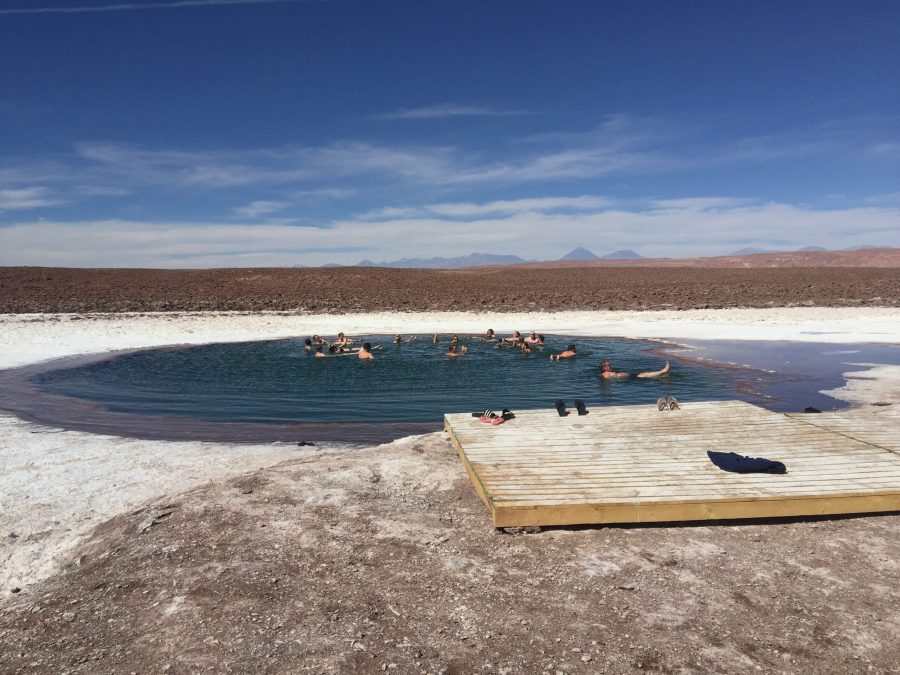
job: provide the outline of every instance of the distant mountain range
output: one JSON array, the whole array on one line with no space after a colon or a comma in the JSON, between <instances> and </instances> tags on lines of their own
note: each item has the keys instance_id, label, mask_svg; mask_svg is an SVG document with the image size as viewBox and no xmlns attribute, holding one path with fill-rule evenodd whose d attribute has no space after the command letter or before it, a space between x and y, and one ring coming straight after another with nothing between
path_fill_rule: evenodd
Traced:
<instances>
[{"instance_id":1,"label":"distant mountain range","mask_svg":"<svg viewBox=\"0 0 900 675\"><path fill-rule=\"evenodd\" d=\"M618 250L602 256L598 256L591 251L583 247L579 246L558 260L561 261L577 261L600 260L633 260L644 259L644 257L632 250Z\"/></svg>"},{"instance_id":2,"label":"distant mountain range","mask_svg":"<svg viewBox=\"0 0 900 675\"><path fill-rule=\"evenodd\" d=\"M437 257L428 259L414 258L406 258L388 262L375 262L368 259L359 262L356 266L367 267L407 268L430 269L450 269L490 265L502 265L529 262L522 258L514 255L498 255L476 252L469 255L449 258Z\"/></svg>"},{"instance_id":3,"label":"distant mountain range","mask_svg":"<svg viewBox=\"0 0 900 675\"><path fill-rule=\"evenodd\" d=\"M516 255L500 255L476 252L469 255L456 257L413 258L376 262L366 258L356 265L362 267L408 268L427 269L454 269L480 266L517 264L529 262L542 262L534 260L526 260ZM601 257L583 247L577 247L561 258L562 261L585 261L605 259L614 260L633 260L644 258L632 250L621 250L613 252ZM338 267L341 265L329 264L322 267Z\"/></svg>"},{"instance_id":4,"label":"distant mountain range","mask_svg":"<svg viewBox=\"0 0 900 675\"><path fill-rule=\"evenodd\" d=\"M560 261L575 261L596 260L600 259L597 255L583 247L579 246L560 258Z\"/></svg>"},{"instance_id":5,"label":"distant mountain range","mask_svg":"<svg viewBox=\"0 0 900 675\"><path fill-rule=\"evenodd\" d=\"M632 250L618 250L601 257L602 259L611 260L634 260L645 259L645 257Z\"/></svg>"},{"instance_id":6,"label":"distant mountain range","mask_svg":"<svg viewBox=\"0 0 900 675\"><path fill-rule=\"evenodd\" d=\"M451 269L495 265L511 265L524 263L551 262L550 261L527 260L515 255L504 255L476 252L465 256L424 258L405 258L397 260L377 262L367 259L361 261L355 266L366 267L437 269ZM647 259L635 251L627 249L619 250L600 256L580 245L560 258L559 261L637 260ZM728 254L728 256L742 256L779 253L802 253L825 252L829 250L819 246L807 246L791 251L746 247ZM846 249L846 251L880 248L876 246L859 246ZM321 266L327 268L342 267L342 265L332 263Z\"/></svg>"},{"instance_id":7,"label":"distant mountain range","mask_svg":"<svg viewBox=\"0 0 900 675\"><path fill-rule=\"evenodd\" d=\"M762 254L775 253L779 253L790 252L786 251L773 249L767 249L755 247L746 247L733 252L728 255L733 256L738 256ZM824 252L828 250L818 246L808 246L798 249L792 252Z\"/></svg>"}]
</instances>

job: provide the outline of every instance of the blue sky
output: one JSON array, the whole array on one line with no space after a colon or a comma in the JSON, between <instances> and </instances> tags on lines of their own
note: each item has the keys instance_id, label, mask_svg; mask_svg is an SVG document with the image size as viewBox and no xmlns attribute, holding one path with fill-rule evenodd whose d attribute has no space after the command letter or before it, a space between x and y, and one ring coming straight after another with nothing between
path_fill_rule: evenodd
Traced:
<instances>
[{"instance_id":1,"label":"blue sky","mask_svg":"<svg viewBox=\"0 0 900 675\"><path fill-rule=\"evenodd\" d=\"M627 247L648 256L718 255L748 246L785 249L816 245L833 248L900 244L900 2L473 2L309 0L91 0L87 2L4 0L0 4L0 265L195 267L320 264L489 252L552 260L581 244L600 254Z\"/></svg>"}]
</instances>

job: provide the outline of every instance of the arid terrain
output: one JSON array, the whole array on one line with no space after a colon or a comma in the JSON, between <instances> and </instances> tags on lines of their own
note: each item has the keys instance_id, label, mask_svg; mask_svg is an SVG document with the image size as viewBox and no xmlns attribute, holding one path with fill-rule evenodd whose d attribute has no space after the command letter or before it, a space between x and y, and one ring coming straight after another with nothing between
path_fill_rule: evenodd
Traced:
<instances>
[{"instance_id":1,"label":"arid terrain","mask_svg":"<svg viewBox=\"0 0 900 675\"><path fill-rule=\"evenodd\" d=\"M0 491L0 560L48 565L59 574L30 576L0 591L0 673L492 673L496 674L634 672L894 673L900 660L900 515L643 526L553 528L535 532L496 530L444 433L431 433L372 448L279 448L291 458L265 470L251 457L240 467L238 444L226 448L234 473L206 474L202 468L218 458L215 445L180 446L183 455L164 461L152 453L176 453L165 443L64 432L13 419L5 427L0 464L19 458L5 476L17 498ZM870 340L896 334L896 309L900 304L900 266L667 267L655 260L645 264L433 271L364 268L160 271L0 268L0 312L11 314L2 329L7 362L19 365L55 356L153 345L304 334L333 320L353 332L363 320L401 332L412 330L415 310L432 310L418 324L453 330L439 310L474 310L470 327L482 328L487 311L759 307L757 319L708 316L735 312L660 312L693 319L693 335L715 334L764 330L790 340L809 330L845 337L854 325ZM892 414L900 403L896 375L862 373L860 414ZM646 335L655 328L629 316L624 334ZM112 313L25 317L23 312ZM584 317L569 317L570 331L593 324ZM269 311L264 314L218 314L203 310ZM593 320L621 315L586 311ZM141 474L129 453L147 465ZM528 314L550 325L549 315ZM663 326L681 321L666 315Z\"/></svg>"},{"instance_id":2,"label":"arid terrain","mask_svg":"<svg viewBox=\"0 0 900 675\"><path fill-rule=\"evenodd\" d=\"M841 253L765 254L735 258L710 258L691 261L605 261L594 263L557 263L458 270L414 270L354 267L293 269L149 270L40 268L0 268L0 313L63 312L206 311L288 311L322 313L374 311L495 311L629 310L793 306L900 306L900 248Z\"/></svg>"},{"instance_id":3,"label":"arid terrain","mask_svg":"<svg viewBox=\"0 0 900 675\"><path fill-rule=\"evenodd\" d=\"M333 672L468 673L722 672L889 673L900 663L900 516L665 527L564 528L532 533L496 532L447 440L439 433L345 455L306 458L160 500L101 525L76 554L68 572L5 599L0 607L0 670L4 673L329 673Z\"/></svg>"}]
</instances>

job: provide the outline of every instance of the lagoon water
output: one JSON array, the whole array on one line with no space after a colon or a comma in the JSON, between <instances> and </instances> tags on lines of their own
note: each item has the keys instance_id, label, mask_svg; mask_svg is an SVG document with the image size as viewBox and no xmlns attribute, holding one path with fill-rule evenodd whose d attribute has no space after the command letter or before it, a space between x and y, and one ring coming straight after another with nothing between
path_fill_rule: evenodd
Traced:
<instances>
[{"instance_id":1,"label":"lagoon water","mask_svg":"<svg viewBox=\"0 0 900 675\"><path fill-rule=\"evenodd\" d=\"M91 401L113 411L145 415L178 417L210 421L276 424L339 422L422 422L439 424L444 412L553 407L555 399L564 399L571 406L576 398L584 399L588 406L652 403L661 395L674 395L681 401L735 398L742 388L744 399L755 400L746 385L747 373L742 370L673 359L671 374L657 379L608 381L599 377L598 362L607 357L617 370L633 372L660 369L666 357L650 351L660 349L659 343L609 338L579 339L551 336L545 348L530 355L464 338L470 353L454 360L446 357L447 341L433 345L430 336L420 336L415 343L395 345L388 336L364 337L378 346L375 361L361 362L355 355L315 358L299 339L205 345L198 347L155 349L129 353L81 367L45 372L36 378L42 389ZM549 354L563 350L568 342L577 343L577 358L551 363Z\"/></svg>"}]
</instances>

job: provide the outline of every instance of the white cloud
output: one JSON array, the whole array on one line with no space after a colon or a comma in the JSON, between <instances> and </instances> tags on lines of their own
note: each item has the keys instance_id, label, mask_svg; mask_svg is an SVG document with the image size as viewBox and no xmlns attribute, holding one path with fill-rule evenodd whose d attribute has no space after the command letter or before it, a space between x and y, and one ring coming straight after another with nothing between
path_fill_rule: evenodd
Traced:
<instances>
[{"instance_id":1,"label":"white cloud","mask_svg":"<svg viewBox=\"0 0 900 675\"><path fill-rule=\"evenodd\" d=\"M528 198L513 200L498 200L482 204L468 203L445 203L429 205L423 208L432 214L451 217L466 217L493 214L513 214L531 211L539 212L565 210L586 211L599 209L610 204L609 200L602 197L590 196L581 196L577 197L562 197Z\"/></svg>"},{"instance_id":2,"label":"white cloud","mask_svg":"<svg viewBox=\"0 0 900 675\"><path fill-rule=\"evenodd\" d=\"M818 210L780 203L751 204L735 200L735 205L709 208L709 204L727 204L728 198L712 198L670 201L668 207L637 211L604 207L582 212L519 211L461 221L435 215L373 220L354 219L334 221L326 228L273 224L259 225L187 222L166 224L133 221L23 222L0 229L0 265L132 266L165 267L320 264L330 262L354 264L362 258L383 259L466 255L475 250L516 254L526 258L553 259L580 244L600 254L625 247L653 257L678 257L725 254L745 246L790 249L813 244L836 250L860 244L900 246L900 208L861 208Z\"/></svg>"},{"instance_id":3,"label":"white cloud","mask_svg":"<svg viewBox=\"0 0 900 675\"><path fill-rule=\"evenodd\" d=\"M391 112L371 116L370 119L391 120L413 120L476 116L491 117L502 117L535 114L527 110L501 109L483 106L468 105L450 102L415 108L404 108Z\"/></svg>"},{"instance_id":4,"label":"white cloud","mask_svg":"<svg viewBox=\"0 0 900 675\"><path fill-rule=\"evenodd\" d=\"M49 197L47 188L42 187L30 187L24 188L0 189L0 212L15 210L33 209L50 206L55 206L61 204L61 200Z\"/></svg>"},{"instance_id":5,"label":"white cloud","mask_svg":"<svg viewBox=\"0 0 900 675\"><path fill-rule=\"evenodd\" d=\"M240 216L246 218L254 218L281 210L290 205L286 202L278 201L256 200L245 206L234 209L235 213Z\"/></svg>"},{"instance_id":6,"label":"white cloud","mask_svg":"<svg viewBox=\"0 0 900 675\"><path fill-rule=\"evenodd\" d=\"M752 204L752 200L742 198L726 197L695 197L691 198L665 199L659 199L651 201L651 207L661 209L669 209L679 211L687 210L696 211L701 211L730 209Z\"/></svg>"}]
</instances>

